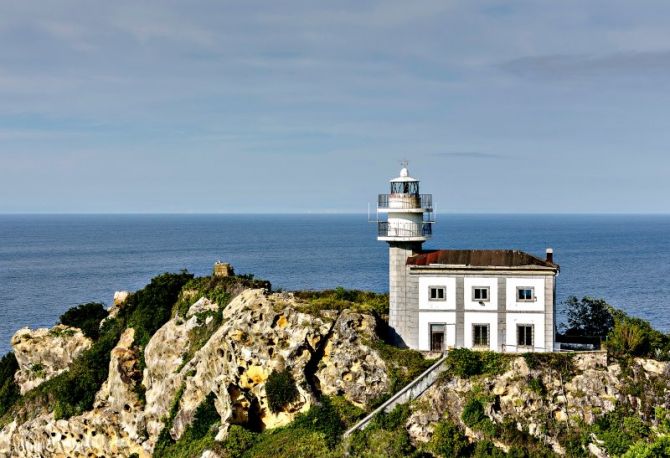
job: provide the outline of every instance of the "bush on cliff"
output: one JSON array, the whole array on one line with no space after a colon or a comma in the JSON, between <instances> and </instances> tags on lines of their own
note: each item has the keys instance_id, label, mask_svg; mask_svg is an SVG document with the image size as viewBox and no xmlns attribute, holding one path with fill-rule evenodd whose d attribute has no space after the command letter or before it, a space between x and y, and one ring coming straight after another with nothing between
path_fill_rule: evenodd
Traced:
<instances>
[{"instance_id":1,"label":"bush on cliff","mask_svg":"<svg viewBox=\"0 0 670 458\"><path fill-rule=\"evenodd\" d=\"M464 348L457 348L449 351L446 363L446 376L455 376L465 378L480 375L497 375L502 373L506 370L510 357L496 352L486 351L475 351Z\"/></svg>"},{"instance_id":2,"label":"bush on cliff","mask_svg":"<svg viewBox=\"0 0 670 458\"><path fill-rule=\"evenodd\" d=\"M312 406L309 411L298 415L292 423L284 427L265 431L260 434L252 436L238 431L234 437L230 437L222 444L225 450L235 449L237 453L230 456L254 457L283 456L312 458L317 457L336 457L343 456L339 449L334 448L338 445L345 427L352 425L347 421L353 421L360 414L359 410L342 398L333 398L323 397L319 404ZM250 447L241 454L239 446L245 443Z\"/></svg>"},{"instance_id":3,"label":"bush on cliff","mask_svg":"<svg viewBox=\"0 0 670 458\"><path fill-rule=\"evenodd\" d=\"M14 380L14 375L18 368L18 363L13 352L9 352L0 359L0 416L4 415L20 397L20 392L18 387Z\"/></svg>"},{"instance_id":4,"label":"bush on cliff","mask_svg":"<svg viewBox=\"0 0 670 458\"><path fill-rule=\"evenodd\" d=\"M193 275L184 270L177 274L165 273L153 278L146 287L130 295L125 305L119 313L119 317L127 326L135 329L135 342L137 346L144 347L156 331L171 318L172 307L176 302L182 289L187 282L192 279Z\"/></svg>"},{"instance_id":5,"label":"bush on cliff","mask_svg":"<svg viewBox=\"0 0 670 458\"><path fill-rule=\"evenodd\" d=\"M96 394L102 384L107 378L112 349L116 346L122 333L127 327L135 328L135 345L143 349L153 333L169 319L172 306L176 301L183 285L193 276L184 271L177 274L166 273L153 278L149 284L129 297L126 305L115 319L106 321L99 333L98 340L76 360L72 364L69 370L40 385L36 390L44 396L53 398L55 402L54 411L56 418L67 418L81 413L91 408Z\"/></svg>"},{"instance_id":6,"label":"bush on cliff","mask_svg":"<svg viewBox=\"0 0 670 458\"><path fill-rule=\"evenodd\" d=\"M435 427L430 441L426 447L436 456L449 457L455 457L466 456L469 446L469 442L460 428L449 419L442 419ZM498 450L493 447L492 450Z\"/></svg>"},{"instance_id":7,"label":"bush on cliff","mask_svg":"<svg viewBox=\"0 0 670 458\"><path fill-rule=\"evenodd\" d=\"M211 392L198 407L195 412L193 421L190 426L186 429L178 441L174 441L168 433L170 427L167 423L161 433L154 450L154 456L158 458L187 458L199 456L207 449L216 451L223 447L214 440L220 421L220 417L215 407L215 395ZM175 416L171 414L172 419Z\"/></svg>"},{"instance_id":8,"label":"bush on cliff","mask_svg":"<svg viewBox=\"0 0 670 458\"><path fill-rule=\"evenodd\" d=\"M612 309L615 325L608 335L607 344L608 352L617 357L630 356L648 357L664 361L670 360L670 336L662 333L654 329L648 321L638 318L628 316L626 313L620 310Z\"/></svg>"},{"instance_id":9,"label":"bush on cliff","mask_svg":"<svg viewBox=\"0 0 670 458\"><path fill-rule=\"evenodd\" d=\"M109 315L103 304L97 303L85 303L69 309L65 313L61 315L59 321L61 324L81 329L86 336L94 340L98 339L100 332L100 322Z\"/></svg>"},{"instance_id":10,"label":"bush on cliff","mask_svg":"<svg viewBox=\"0 0 670 458\"><path fill-rule=\"evenodd\" d=\"M270 374L266 382L265 388L267 396L269 409L274 413L278 413L288 404L294 401L298 398L299 393L292 375L289 370L286 369L280 372L274 371Z\"/></svg>"}]
</instances>

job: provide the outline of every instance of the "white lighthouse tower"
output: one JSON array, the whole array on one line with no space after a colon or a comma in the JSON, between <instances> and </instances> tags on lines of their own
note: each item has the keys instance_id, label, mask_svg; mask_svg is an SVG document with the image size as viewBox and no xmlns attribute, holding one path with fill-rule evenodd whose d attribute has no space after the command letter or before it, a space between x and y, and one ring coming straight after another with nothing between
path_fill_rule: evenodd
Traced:
<instances>
[{"instance_id":1,"label":"white lighthouse tower","mask_svg":"<svg viewBox=\"0 0 670 458\"><path fill-rule=\"evenodd\" d=\"M418 294L415 288L408 288L408 269L405 263L408 257L421 252L423 243L431 237L433 220L432 195L420 193L418 180L409 176L406 162L403 166L398 177L390 180L390 194L379 194L377 208L378 240L387 242L389 246L389 299L390 303L389 324L395 334L395 338L398 345L416 348L418 339L418 297L413 297Z\"/></svg>"}]
</instances>

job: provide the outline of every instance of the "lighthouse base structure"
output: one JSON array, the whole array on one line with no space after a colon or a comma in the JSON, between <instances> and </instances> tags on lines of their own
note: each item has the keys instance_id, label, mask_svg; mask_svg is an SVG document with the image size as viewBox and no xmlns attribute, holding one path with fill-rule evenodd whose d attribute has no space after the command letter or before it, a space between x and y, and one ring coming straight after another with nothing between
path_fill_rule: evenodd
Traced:
<instances>
[{"instance_id":1,"label":"lighthouse base structure","mask_svg":"<svg viewBox=\"0 0 670 458\"><path fill-rule=\"evenodd\" d=\"M408 258L421 252L422 242L389 242L389 324L394 344L401 347L418 348L419 303L418 278L409 276L409 269L406 264Z\"/></svg>"}]
</instances>

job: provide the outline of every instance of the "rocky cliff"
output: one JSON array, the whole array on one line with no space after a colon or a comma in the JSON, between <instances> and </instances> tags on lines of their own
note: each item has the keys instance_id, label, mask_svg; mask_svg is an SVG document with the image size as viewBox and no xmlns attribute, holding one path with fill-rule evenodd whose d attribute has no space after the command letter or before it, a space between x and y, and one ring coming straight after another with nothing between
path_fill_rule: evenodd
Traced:
<instances>
[{"instance_id":1,"label":"rocky cliff","mask_svg":"<svg viewBox=\"0 0 670 458\"><path fill-rule=\"evenodd\" d=\"M154 333L144 350L143 361L134 342L134 329L126 329L111 353L108 377L97 393L93 409L67 419L55 420L53 412L44 413L22 423L15 420L5 426L0 433L0 453L9 456L150 456L161 434L167 431L174 441L179 439L192 422L199 406L211 395L220 420L216 439L224 439L231 424L253 425L261 430L279 427L290 423L298 413L307 411L323 395L340 395L363 408L390 388L385 362L368 344L376 340L374 318L349 311L310 314L299 310L305 306L291 294L271 294L261 289L248 289L239 294L224 308L204 297L196 299L183 316L175 315ZM15 351L21 367L16 376L24 392L66 368L90 342L77 330L59 326L52 330L20 331L14 339ZM265 385L270 373L289 369L299 393L296 399L277 412L269 408ZM31 370L38 362L45 367L44 377L36 378Z\"/></svg>"},{"instance_id":2,"label":"rocky cliff","mask_svg":"<svg viewBox=\"0 0 670 458\"><path fill-rule=\"evenodd\" d=\"M22 395L10 409L0 407L0 456L23 457L77 456L101 457L198 456L209 458L240 456L406 456L417 452L438 456L551 456L619 456L636 441L650 442L670 433L670 364L649 359L626 357L611 360L606 353L506 355L454 350L437 382L412 402L375 418L366 429L342 440L342 433L375 405L414 378L432 363L416 352L386 345L378 338L380 321L367 311L381 298L339 290L325 298L316 293L273 293L247 277L223 276L194 279L184 273L159 279L140 292L117 294L109 315L101 321L100 336L90 340L77 328L59 325L51 329L21 330L13 338L15 361L11 375ZM278 373L291 382L285 399L277 404L269 388ZM6 384L0 379L0 399L8 399Z\"/></svg>"}]
</instances>

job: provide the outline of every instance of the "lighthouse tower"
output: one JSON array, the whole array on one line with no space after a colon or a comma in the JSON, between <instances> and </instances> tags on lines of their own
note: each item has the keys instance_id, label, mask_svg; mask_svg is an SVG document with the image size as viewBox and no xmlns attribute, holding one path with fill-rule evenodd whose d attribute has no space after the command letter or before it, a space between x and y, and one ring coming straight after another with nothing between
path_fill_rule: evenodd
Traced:
<instances>
[{"instance_id":1,"label":"lighthouse tower","mask_svg":"<svg viewBox=\"0 0 670 458\"><path fill-rule=\"evenodd\" d=\"M419 181L409 175L406 162L404 163L399 176L390 181L390 194L379 194L377 208L378 240L389 243L389 299L390 303L389 324L395 334L395 338L398 345L416 348L418 340L418 288L412 287L406 262L408 257L421 252L423 242L431 237L433 220L432 194L420 194Z\"/></svg>"}]
</instances>

